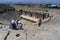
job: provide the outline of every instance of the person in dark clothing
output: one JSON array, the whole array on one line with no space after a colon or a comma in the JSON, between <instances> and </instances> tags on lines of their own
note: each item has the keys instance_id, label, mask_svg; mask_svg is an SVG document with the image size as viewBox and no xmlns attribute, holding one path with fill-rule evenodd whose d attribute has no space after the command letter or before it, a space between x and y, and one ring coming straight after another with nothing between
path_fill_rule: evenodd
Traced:
<instances>
[{"instance_id":1,"label":"person in dark clothing","mask_svg":"<svg viewBox=\"0 0 60 40\"><path fill-rule=\"evenodd\" d=\"M14 20L11 20L10 25L10 29L18 30L17 29L17 28L16 24Z\"/></svg>"},{"instance_id":2,"label":"person in dark clothing","mask_svg":"<svg viewBox=\"0 0 60 40\"><path fill-rule=\"evenodd\" d=\"M41 17L38 22L38 26L40 27L42 22Z\"/></svg>"},{"instance_id":3,"label":"person in dark clothing","mask_svg":"<svg viewBox=\"0 0 60 40\"><path fill-rule=\"evenodd\" d=\"M21 8L19 16L20 15L22 15L22 11L23 12Z\"/></svg>"},{"instance_id":4,"label":"person in dark clothing","mask_svg":"<svg viewBox=\"0 0 60 40\"><path fill-rule=\"evenodd\" d=\"M16 30L17 30L16 25L14 22L13 24L11 24L13 29Z\"/></svg>"},{"instance_id":5,"label":"person in dark clothing","mask_svg":"<svg viewBox=\"0 0 60 40\"><path fill-rule=\"evenodd\" d=\"M43 13L43 21L45 18L45 13Z\"/></svg>"},{"instance_id":6,"label":"person in dark clothing","mask_svg":"<svg viewBox=\"0 0 60 40\"><path fill-rule=\"evenodd\" d=\"M20 11L22 14L22 9Z\"/></svg>"}]
</instances>

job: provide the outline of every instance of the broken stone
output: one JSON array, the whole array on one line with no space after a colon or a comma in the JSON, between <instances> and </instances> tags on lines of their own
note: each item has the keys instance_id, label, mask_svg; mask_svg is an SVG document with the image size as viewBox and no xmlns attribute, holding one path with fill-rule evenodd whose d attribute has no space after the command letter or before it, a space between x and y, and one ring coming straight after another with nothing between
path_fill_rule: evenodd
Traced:
<instances>
[{"instance_id":1,"label":"broken stone","mask_svg":"<svg viewBox=\"0 0 60 40\"><path fill-rule=\"evenodd\" d=\"M21 34L16 34L16 37L19 37L20 35Z\"/></svg>"}]
</instances>

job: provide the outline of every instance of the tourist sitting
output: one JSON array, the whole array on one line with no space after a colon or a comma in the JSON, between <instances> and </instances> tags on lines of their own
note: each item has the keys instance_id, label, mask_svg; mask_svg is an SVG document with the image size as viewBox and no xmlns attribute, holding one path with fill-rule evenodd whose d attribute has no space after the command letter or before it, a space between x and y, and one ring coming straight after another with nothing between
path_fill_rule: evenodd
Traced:
<instances>
[{"instance_id":1,"label":"tourist sitting","mask_svg":"<svg viewBox=\"0 0 60 40\"><path fill-rule=\"evenodd\" d=\"M19 20L17 24L17 29L19 30L23 30L23 27L22 29L23 25L20 20Z\"/></svg>"},{"instance_id":2,"label":"tourist sitting","mask_svg":"<svg viewBox=\"0 0 60 40\"><path fill-rule=\"evenodd\" d=\"M18 30L17 29L16 24L14 20L12 19L10 23L10 29Z\"/></svg>"}]
</instances>

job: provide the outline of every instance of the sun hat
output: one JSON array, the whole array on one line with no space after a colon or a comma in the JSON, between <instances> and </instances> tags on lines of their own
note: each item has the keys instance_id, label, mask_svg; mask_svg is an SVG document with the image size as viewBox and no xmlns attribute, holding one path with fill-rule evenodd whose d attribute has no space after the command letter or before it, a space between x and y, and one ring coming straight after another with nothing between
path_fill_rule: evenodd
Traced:
<instances>
[{"instance_id":1,"label":"sun hat","mask_svg":"<svg viewBox=\"0 0 60 40\"><path fill-rule=\"evenodd\" d=\"M18 21L18 23L21 23L21 21Z\"/></svg>"}]
</instances>

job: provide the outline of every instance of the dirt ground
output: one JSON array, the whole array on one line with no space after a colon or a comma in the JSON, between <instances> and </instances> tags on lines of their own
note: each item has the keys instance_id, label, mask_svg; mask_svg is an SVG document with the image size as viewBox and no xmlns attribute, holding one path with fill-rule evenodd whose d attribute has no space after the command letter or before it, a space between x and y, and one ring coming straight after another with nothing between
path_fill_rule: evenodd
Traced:
<instances>
[{"instance_id":1,"label":"dirt ground","mask_svg":"<svg viewBox=\"0 0 60 40\"><path fill-rule=\"evenodd\" d=\"M0 24L0 40L4 40L6 36L6 32L8 35L8 31L10 31L9 35L7 36L6 40L60 40L60 10L58 9L59 10L55 9L51 10L51 8L49 11L50 15L53 15L52 19L48 22L47 23L43 23L39 28L38 25L35 23L31 23L33 22L27 21L22 19L21 21L23 24L23 26L24 30L15 30L9 29L9 21L5 20L0 20L0 23L4 23L2 24L4 25ZM16 37L16 34L20 34L20 36L18 37ZM2 25L2 29L1 27Z\"/></svg>"}]
</instances>

